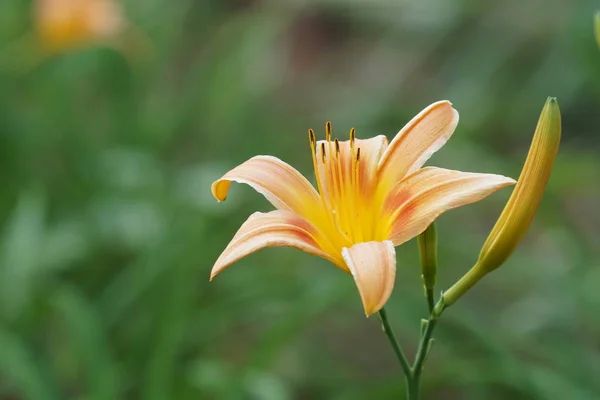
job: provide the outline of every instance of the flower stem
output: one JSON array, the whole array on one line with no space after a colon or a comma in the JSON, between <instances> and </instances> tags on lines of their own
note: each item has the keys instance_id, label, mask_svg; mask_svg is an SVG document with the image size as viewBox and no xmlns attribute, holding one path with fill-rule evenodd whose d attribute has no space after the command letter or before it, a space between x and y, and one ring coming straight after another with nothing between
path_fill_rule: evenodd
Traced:
<instances>
[{"instance_id":1,"label":"flower stem","mask_svg":"<svg viewBox=\"0 0 600 400\"><path fill-rule=\"evenodd\" d=\"M382 326L385 333L394 351L394 352L400 363L404 373L407 379L407 383L412 374L412 370L404 353L402 349L396 339L394 333L387 317L387 314L384 308L382 308L378 313L381 320Z\"/></svg>"},{"instance_id":2,"label":"flower stem","mask_svg":"<svg viewBox=\"0 0 600 400\"><path fill-rule=\"evenodd\" d=\"M413 370L413 377L417 384L419 383L425 360L428 354L432 341L431 337L434 329L437 322L437 316L432 316L427 322L425 329L421 338L415 359Z\"/></svg>"},{"instance_id":3,"label":"flower stem","mask_svg":"<svg viewBox=\"0 0 600 400\"><path fill-rule=\"evenodd\" d=\"M406 379L407 383L407 399L410 400L418 400L420 397L420 384L419 379L414 377L415 376L410 376L412 377Z\"/></svg>"},{"instance_id":4,"label":"flower stem","mask_svg":"<svg viewBox=\"0 0 600 400\"><path fill-rule=\"evenodd\" d=\"M426 291L426 296L428 305L428 309L430 314L433 313L435 302L433 288L427 288Z\"/></svg>"},{"instance_id":5,"label":"flower stem","mask_svg":"<svg viewBox=\"0 0 600 400\"><path fill-rule=\"evenodd\" d=\"M413 366L410 365L402 349L396 339L388 319L387 314L384 308L379 311L379 315L382 323L383 329L390 342L403 370L406 380L407 400L419 400L420 396L420 381L425 361L433 343L432 335L441 312L435 312L436 309L443 310L441 298L440 301L431 313L429 319L425 322L425 326L422 332L419 343Z\"/></svg>"}]
</instances>

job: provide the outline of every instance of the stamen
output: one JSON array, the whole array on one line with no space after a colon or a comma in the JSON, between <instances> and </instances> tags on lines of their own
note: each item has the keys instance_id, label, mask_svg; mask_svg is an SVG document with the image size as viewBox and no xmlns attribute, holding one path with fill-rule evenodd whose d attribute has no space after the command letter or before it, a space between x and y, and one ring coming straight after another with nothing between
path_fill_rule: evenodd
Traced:
<instances>
[{"instance_id":1,"label":"stamen","mask_svg":"<svg viewBox=\"0 0 600 400\"><path fill-rule=\"evenodd\" d=\"M329 145L330 157L328 157L327 162L328 173L330 180L330 187L332 191L331 195L332 200L336 205L335 209L338 209L340 199L339 198L339 189L338 178L339 174L336 171L336 166L335 161L339 159L339 144L336 139L335 144L329 141ZM339 217L339 209L338 211L338 219Z\"/></svg>"},{"instance_id":2,"label":"stamen","mask_svg":"<svg viewBox=\"0 0 600 400\"><path fill-rule=\"evenodd\" d=\"M310 144L313 151L316 143L316 138L315 133L313 129L309 129L308 132Z\"/></svg>"},{"instance_id":3,"label":"stamen","mask_svg":"<svg viewBox=\"0 0 600 400\"><path fill-rule=\"evenodd\" d=\"M361 148L357 148L357 151L356 156L353 160L352 177L353 182L352 183L355 190L356 197L357 196L358 196L360 192L360 187L359 189L360 181L359 183L360 152Z\"/></svg>"},{"instance_id":4,"label":"stamen","mask_svg":"<svg viewBox=\"0 0 600 400\"><path fill-rule=\"evenodd\" d=\"M341 210L342 202L340 190L339 173L336 172L336 161L339 161L339 142L336 140L335 146L331 139L332 131L331 121L327 121L325 126L326 134L326 141L329 148L329 157L325 157L325 143L322 143L323 162L326 163L326 171L329 202L333 215L333 221L335 225L340 232L344 233L340 226L341 218L340 214Z\"/></svg>"},{"instance_id":5,"label":"stamen","mask_svg":"<svg viewBox=\"0 0 600 400\"><path fill-rule=\"evenodd\" d=\"M317 154L316 150L317 146L316 136L313 129L309 129L308 132L311 150L313 165L317 187L319 194L320 199L323 205L324 209L328 209L332 207L328 204L328 200L323 187L320 171L319 172L320 167L317 160ZM325 148L324 143L321 143L321 147L322 153L321 158L324 164L325 162ZM329 213L327 213L328 218L335 227L335 221L333 220L333 216ZM335 248L335 244L329 239L325 235L325 240L327 240L332 247ZM326 167L325 169L325 174L327 175Z\"/></svg>"},{"instance_id":6,"label":"stamen","mask_svg":"<svg viewBox=\"0 0 600 400\"><path fill-rule=\"evenodd\" d=\"M332 165L333 168L335 168L334 176L337 177L337 181L339 186L340 191L339 195L343 197L343 191L345 186L344 184L342 167L341 162L340 146L339 141L337 138L334 141L336 155L335 164Z\"/></svg>"},{"instance_id":7,"label":"stamen","mask_svg":"<svg viewBox=\"0 0 600 400\"><path fill-rule=\"evenodd\" d=\"M359 166L360 156L360 148L357 148L356 154L352 159L352 175L353 183L352 181L353 186L356 186L357 182L355 181L354 180L355 176L354 176L357 171Z\"/></svg>"},{"instance_id":8,"label":"stamen","mask_svg":"<svg viewBox=\"0 0 600 400\"><path fill-rule=\"evenodd\" d=\"M356 161L356 165L354 169L355 170L356 178L356 182L355 182L357 189L359 189L360 183L360 161L361 149L359 148L357 148Z\"/></svg>"},{"instance_id":9,"label":"stamen","mask_svg":"<svg viewBox=\"0 0 600 400\"><path fill-rule=\"evenodd\" d=\"M342 165L342 160L339 140L336 138L334 141L336 153L336 158L334 168L336 168L335 173L337 183L338 199L339 221L338 223L339 227L343 229L343 233L345 234L352 240L352 234L353 230L352 225L353 218L352 217L353 204L351 179L348 174L344 174L344 169L350 167L346 165Z\"/></svg>"},{"instance_id":10,"label":"stamen","mask_svg":"<svg viewBox=\"0 0 600 400\"><path fill-rule=\"evenodd\" d=\"M316 140L315 133L313 129L309 129L308 131L311 150L312 156L313 165L315 176L318 191L319 191L321 199L325 202L323 195L323 188L321 184L321 178L319 172L319 167L317 162L316 149ZM324 150L324 146L322 146L322 158L324 161Z\"/></svg>"},{"instance_id":11,"label":"stamen","mask_svg":"<svg viewBox=\"0 0 600 400\"><path fill-rule=\"evenodd\" d=\"M327 219L325 231L332 229L341 236L325 234L325 239L333 249L355 242L355 232L353 215L359 215L353 212L353 206L354 200L351 194L354 189L351 183L352 175L348 176L348 169L352 166L342 165L341 145L338 139L332 139L332 133L331 122L326 122L326 141L317 142L315 133L313 129L308 130L309 141L311 147L317 187L323 207L315 210L315 217ZM319 164L319 157L317 149L321 151L320 161L324 164ZM354 151L351 158L354 164Z\"/></svg>"},{"instance_id":12,"label":"stamen","mask_svg":"<svg viewBox=\"0 0 600 400\"><path fill-rule=\"evenodd\" d=\"M361 211L358 209L362 207L360 184L360 175L359 171L360 163L360 157L361 149L357 147L356 156L353 160L352 177L352 184L354 193L354 216L358 221L362 221L358 216ZM358 229L356 231L356 241L363 241L363 226L359 223Z\"/></svg>"},{"instance_id":13,"label":"stamen","mask_svg":"<svg viewBox=\"0 0 600 400\"><path fill-rule=\"evenodd\" d=\"M354 171L356 164L355 148L355 144L356 132L354 126L350 131L350 147L351 151L350 164L350 175L351 184L352 188L354 188L356 183L355 184L354 175Z\"/></svg>"}]
</instances>

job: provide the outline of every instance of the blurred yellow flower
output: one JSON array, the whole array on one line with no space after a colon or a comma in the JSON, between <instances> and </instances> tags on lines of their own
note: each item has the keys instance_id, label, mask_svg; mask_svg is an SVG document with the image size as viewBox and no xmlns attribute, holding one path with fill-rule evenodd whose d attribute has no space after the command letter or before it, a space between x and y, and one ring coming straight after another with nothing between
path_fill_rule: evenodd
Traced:
<instances>
[{"instance_id":1,"label":"blurred yellow flower","mask_svg":"<svg viewBox=\"0 0 600 400\"><path fill-rule=\"evenodd\" d=\"M594 18L594 27L595 37L598 45L600 48L600 11L597 11Z\"/></svg>"},{"instance_id":2,"label":"blurred yellow flower","mask_svg":"<svg viewBox=\"0 0 600 400\"><path fill-rule=\"evenodd\" d=\"M99 41L109 41L117 36L125 26L125 21L120 4L113 0L36 0L34 16L38 34L43 45L48 51L61 51L81 45Z\"/></svg>"},{"instance_id":3,"label":"blurred yellow flower","mask_svg":"<svg viewBox=\"0 0 600 400\"><path fill-rule=\"evenodd\" d=\"M429 106L410 121L389 144L385 135L363 140L355 138L354 128L350 132L350 140L344 141L332 140L331 123L326 124L326 139L317 141L313 130L308 130L317 189L293 167L272 156L256 156L228 172L212 184L212 193L218 201L225 200L232 181L248 184L267 198L278 210L265 213L256 212L249 217L217 260L211 272L211 280L224 269L241 258L262 248L273 246L294 247L326 259L353 276L361 297L365 313L369 315L380 310L391 295L394 284L396 269L395 247L420 234L442 213L450 209L478 201L501 188L516 183L513 179L498 175L470 173L431 167L421 168L433 153L443 146L455 130L458 122L458 114L449 101L440 101Z\"/></svg>"},{"instance_id":4,"label":"blurred yellow flower","mask_svg":"<svg viewBox=\"0 0 600 400\"><path fill-rule=\"evenodd\" d=\"M520 242L527 231L537 211L547 185L559 147L561 135L561 118L559 106L555 98L548 98L542 110L526 160L517 183L504 209L483 246L476 264L465 276L445 293L443 302L446 306L452 304L482 277L486 274L502 265L509 257Z\"/></svg>"}]
</instances>

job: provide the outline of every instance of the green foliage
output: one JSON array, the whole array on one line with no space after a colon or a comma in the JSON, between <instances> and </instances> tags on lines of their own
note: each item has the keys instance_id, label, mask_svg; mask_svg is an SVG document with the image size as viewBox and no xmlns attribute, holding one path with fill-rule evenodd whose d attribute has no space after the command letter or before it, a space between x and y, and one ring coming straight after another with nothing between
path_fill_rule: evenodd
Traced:
<instances>
[{"instance_id":1,"label":"green foliage","mask_svg":"<svg viewBox=\"0 0 600 400\"><path fill-rule=\"evenodd\" d=\"M233 186L229 200L219 205L210 196L210 183L228 169L257 154L273 154L311 174L306 128L314 127L320 135L328 118L340 138L354 125L359 137L396 133L408 119L434 100L449 98L461 114L461 122L452 140L430 162L443 167L518 176L543 103L548 95L559 98L563 119L563 144L546 195L530 233L507 264L490 275L445 313L436 330L436 343L423 377L425 399L595 399L600 394L598 337L600 330L600 174L599 143L600 59L590 21L596 5L593 1L516 2L380 1L370 3L330 1L128 1L123 4L130 20L152 45L148 52L132 58L99 46L41 59L28 45L31 35L30 0L1 2L0 8L0 399L331 399L400 398L404 390L400 369L375 318L365 319L353 280L326 262L290 249L268 249L239 262L208 284L211 265L249 213L271 207L247 187ZM438 288L446 288L470 268L510 193L506 190L480 203L447 213L438 221L439 257ZM410 357L415 350L419 318L426 315L415 240L398 249L398 279L387 310Z\"/></svg>"}]
</instances>

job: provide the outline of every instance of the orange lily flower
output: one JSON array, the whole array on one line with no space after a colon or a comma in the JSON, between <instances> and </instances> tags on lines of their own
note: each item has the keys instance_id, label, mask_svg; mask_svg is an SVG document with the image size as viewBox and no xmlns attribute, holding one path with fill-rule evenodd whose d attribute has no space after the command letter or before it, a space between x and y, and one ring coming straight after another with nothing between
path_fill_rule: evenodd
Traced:
<instances>
[{"instance_id":1,"label":"orange lily flower","mask_svg":"<svg viewBox=\"0 0 600 400\"><path fill-rule=\"evenodd\" d=\"M95 41L109 41L118 35L124 29L125 19L120 4L113 0L37 0L35 8L35 18L39 36L42 42L48 50L59 51L71 48L83 44Z\"/></svg>"},{"instance_id":2,"label":"orange lily flower","mask_svg":"<svg viewBox=\"0 0 600 400\"><path fill-rule=\"evenodd\" d=\"M326 126L326 139L317 141L313 130L308 131L318 190L294 168L277 158L270 156L256 156L228 172L212 184L212 193L219 202L225 200L232 181L248 184L268 199L278 210L265 213L257 212L249 217L217 260L211 272L211 280L228 266L246 256L265 247L278 246L293 247L328 260L354 277L367 316L380 310L387 301L393 289L396 271L395 247L422 233L440 214L453 208L479 201L499 189L515 183L513 179L500 175L463 172L433 167L421 168L433 153L443 146L455 130L459 117L449 101L440 101L429 106L410 121L389 144L384 135L362 140L356 138L354 128L350 132L350 140L344 141L332 140L330 122Z\"/></svg>"}]
</instances>

